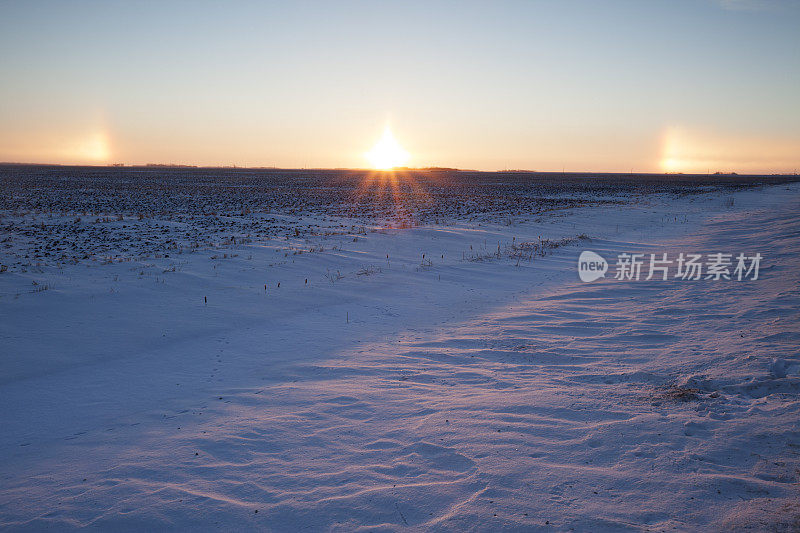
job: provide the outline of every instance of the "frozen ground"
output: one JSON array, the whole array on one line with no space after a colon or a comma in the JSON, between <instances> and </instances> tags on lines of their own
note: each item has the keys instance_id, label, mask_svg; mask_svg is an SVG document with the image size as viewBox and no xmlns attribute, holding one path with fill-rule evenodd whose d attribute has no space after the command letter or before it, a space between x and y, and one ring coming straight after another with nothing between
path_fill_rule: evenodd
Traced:
<instances>
[{"instance_id":1,"label":"frozen ground","mask_svg":"<svg viewBox=\"0 0 800 533\"><path fill-rule=\"evenodd\" d=\"M88 238L85 245L107 247L97 255L47 231L23 238L43 222L69 232L77 209L16 207L3 212L9 239L0 260L11 267L0 275L0 527L25 530L85 528L116 530L452 530L795 530L799 528L800 434L800 185L782 184L747 189L715 188L696 194L659 190L576 190L577 202L561 190L565 203L514 205L513 199L491 209L446 207L448 199L427 203L431 218L390 221L326 213L324 201L299 212L278 206L270 213L239 212L235 230L187 247L159 241L151 248L134 244L157 225L168 234L215 235L221 217L190 212L160 217L96 208L106 236ZM765 258L757 281L577 281L576 255L587 248L611 259L619 252L760 252ZM45 244L64 247L64 256L30 257ZM241 230L255 218L274 219L248 234ZM149 223L131 234L125 226Z\"/></svg>"}]
</instances>

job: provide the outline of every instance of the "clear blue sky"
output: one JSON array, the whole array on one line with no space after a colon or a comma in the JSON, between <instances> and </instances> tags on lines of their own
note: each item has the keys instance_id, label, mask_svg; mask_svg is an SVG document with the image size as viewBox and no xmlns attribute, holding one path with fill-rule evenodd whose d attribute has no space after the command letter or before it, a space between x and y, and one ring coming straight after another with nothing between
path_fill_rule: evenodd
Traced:
<instances>
[{"instance_id":1,"label":"clear blue sky","mask_svg":"<svg viewBox=\"0 0 800 533\"><path fill-rule=\"evenodd\" d=\"M0 3L0 160L17 161L229 164L248 165L355 167L367 165L363 157L389 122L396 138L411 155L409 164L489 169L690 171L695 170L794 171L800 160L800 1L741 0L457 2L220 2L4 1Z\"/></svg>"}]
</instances>

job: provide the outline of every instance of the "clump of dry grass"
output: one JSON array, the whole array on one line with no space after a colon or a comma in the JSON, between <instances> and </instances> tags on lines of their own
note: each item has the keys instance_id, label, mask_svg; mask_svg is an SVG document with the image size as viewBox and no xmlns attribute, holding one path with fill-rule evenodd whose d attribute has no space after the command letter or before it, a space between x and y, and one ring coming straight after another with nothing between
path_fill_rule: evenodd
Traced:
<instances>
[{"instance_id":1,"label":"clump of dry grass","mask_svg":"<svg viewBox=\"0 0 800 533\"><path fill-rule=\"evenodd\" d=\"M462 258L467 261L474 262L480 262L504 259L505 258L515 261L517 266L523 261L531 262L537 257L544 257L551 251L564 246L570 245L583 240L590 240L586 234L580 234L574 237L569 237L556 240L546 239L540 238L536 241L522 242L513 242L503 248L498 242L497 250L489 253L478 253L462 254Z\"/></svg>"},{"instance_id":2,"label":"clump of dry grass","mask_svg":"<svg viewBox=\"0 0 800 533\"><path fill-rule=\"evenodd\" d=\"M367 276L377 274L382 272L382 269L380 267L372 265L367 265L358 270L356 273L357 276Z\"/></svg>"},{"instance_id":3,"label":"clump of dry grass","mask_svg":"<svg viewBox=\"0 0 800 533\"><path fill-rule=\"evenodd\" d=\"M658 395L659 398L675 402L686 402L699 400L700 398L699 394L700 390L696 388L674 385L670 385L661 391Z\"/></svg>"}]
</instances>

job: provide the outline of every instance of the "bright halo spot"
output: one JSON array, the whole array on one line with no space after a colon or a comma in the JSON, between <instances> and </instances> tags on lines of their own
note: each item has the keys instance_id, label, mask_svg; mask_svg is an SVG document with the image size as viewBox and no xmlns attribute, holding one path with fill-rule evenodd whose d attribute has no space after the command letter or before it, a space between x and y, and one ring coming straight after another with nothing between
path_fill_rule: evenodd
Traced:
<instances>
[{"instance_id":1,"label":"bright halo spot","mask_svg":"<svg viewBox=\"0 0 800 533\"><path fill-rule=\"evenodd\" d=\"M405 165L409 158L409 153L402 148L397 142L393 136L389 128L387 127L382 137L371 150L364 155L370 162L373 168L380 170L387 170Z\"/></svg>"}]
</instances>

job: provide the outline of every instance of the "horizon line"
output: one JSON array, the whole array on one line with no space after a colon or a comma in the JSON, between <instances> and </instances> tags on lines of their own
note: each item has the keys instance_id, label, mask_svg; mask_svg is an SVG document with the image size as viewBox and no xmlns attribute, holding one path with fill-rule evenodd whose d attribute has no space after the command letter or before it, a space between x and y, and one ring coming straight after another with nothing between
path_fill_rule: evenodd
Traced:
<instances>
[{"instance_id":1,"label":"horizon line","mask_svg":"<svg viewBox=\"0 0 800 533\"><path fill-rule=\"evenodd\" d=\"M0 161L0 166L83 167L100 168L178 168L242 170L310 171L342 171L367 172L425 171L491 173L555 174L640 175L653 175L657 176L670 175L697 176L798 176L798 172L781 172L743 173L735 171L693 172L664 172L644 171L640 172L628 171L559 170L509 169L484 170L450 167L431 166L427 167L397 167L390 169L374 169L362 167L290 167L268 166L214 165L199 165L175 163L155 163L137 164L115 163L100 164L86 163L56 163Z\"/></svg>"}]
</instances>

